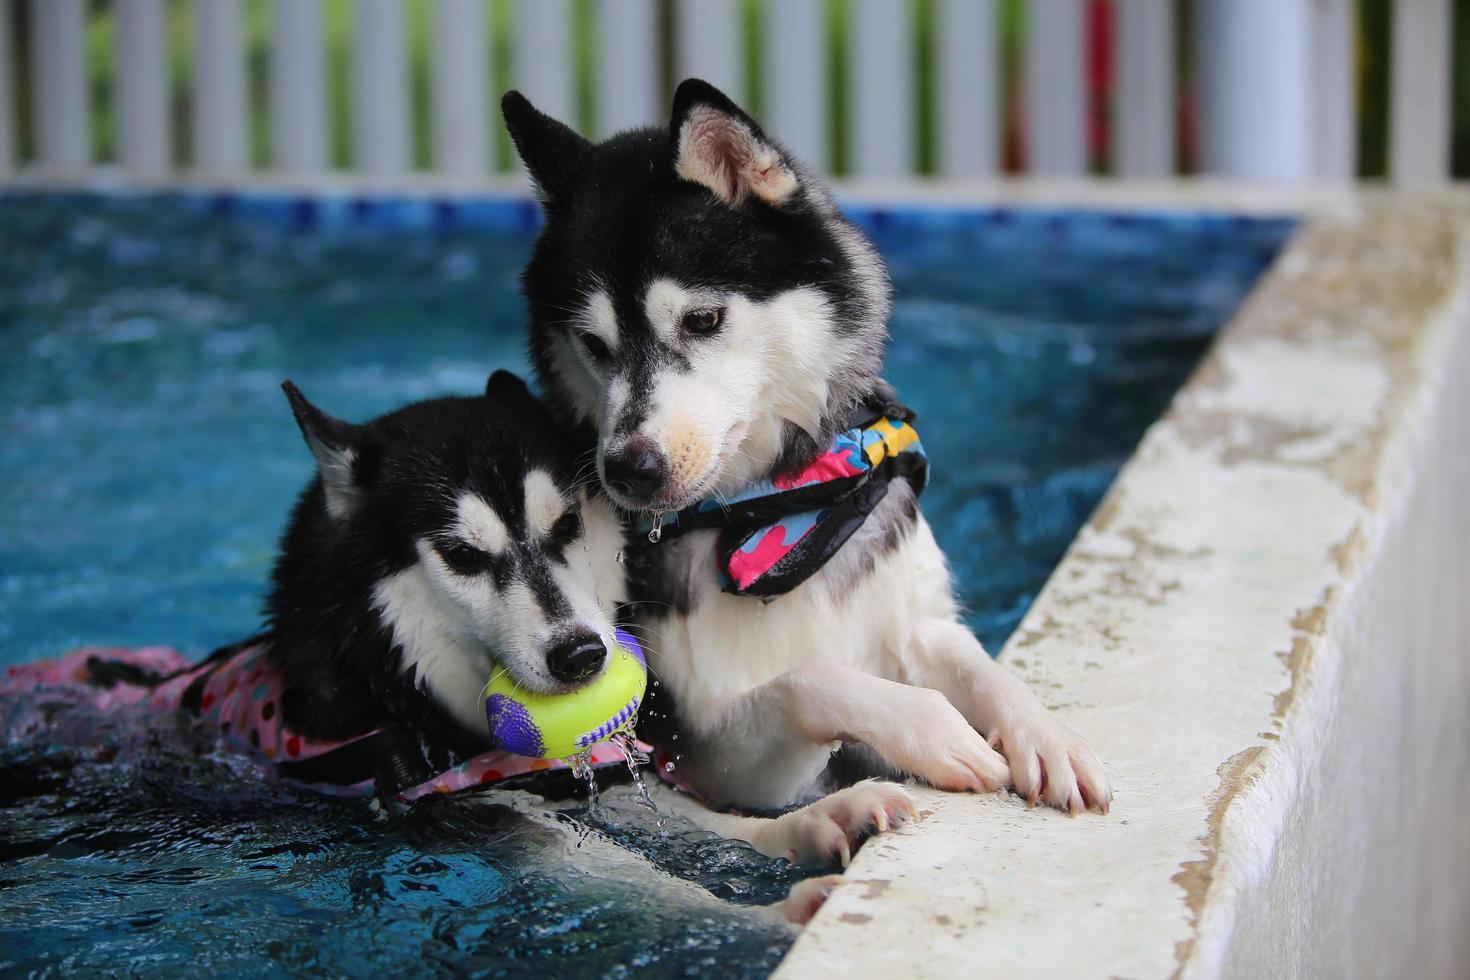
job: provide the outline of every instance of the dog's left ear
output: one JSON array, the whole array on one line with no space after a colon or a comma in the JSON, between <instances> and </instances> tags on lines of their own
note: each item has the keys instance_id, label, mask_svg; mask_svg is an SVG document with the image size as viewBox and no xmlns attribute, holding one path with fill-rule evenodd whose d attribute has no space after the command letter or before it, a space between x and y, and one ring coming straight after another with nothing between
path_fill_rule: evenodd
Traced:
<instances>
[{"instance_id":1,"label":"dog's left ear","mask_svg":"<svg viewBox=\"0 0 1470 980\"><path fill-rule=\"evenodd\" d=\"M363 488L357 471L361 441L359 428L324 412L308 401L296 386L288 380L281 383L302 434L317 463L326 498L327 511L331 517L339 519L350 515L360 502Z\"/></svg>"},{"instance_id":2,"label":"dog's left ear","mask_svg":"<svg viewBox=\"0 0 1470 980\"><path fill-rule=\"evenodd\" d=\"M535 402L535 396L524 379L508 370L500 369L492 373L487 380L485 391L485 396L493 398L517 398Z\"/></svg>"},{"instance_id":3,"label":"dog's left ear","mask_svg":"<svg viewBox=\"0 0 1470 980\"><path fill-rule=\"evenodd\" d=\"M783 204L797 191L798 179L777 148L768 140L755 121L715 87L699 79L687 79L679 85L674 97L670 133L675 149L675 171L680 177L703 185L732 206L751 196L775 207Z\"/></svg>"}]
</instances>

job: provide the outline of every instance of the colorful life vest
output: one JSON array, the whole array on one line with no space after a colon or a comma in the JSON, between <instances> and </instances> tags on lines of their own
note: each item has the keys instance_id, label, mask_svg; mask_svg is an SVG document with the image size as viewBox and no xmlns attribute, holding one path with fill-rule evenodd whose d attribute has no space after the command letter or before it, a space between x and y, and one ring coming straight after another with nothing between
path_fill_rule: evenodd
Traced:
<instances>
[{"instance_id":1,"label":"colorful life vest","mask_svg":"<svg viewBox=\"0 0 1470 980\"><path fill-rule=\"evenodd\" d=\"M402 737L377 729L344 741L314 740L288 728L281 715L282 680L265 655L265 644L256 637L193 664L172 648L81 648L56 659L8 667L0 677L0 699L17 706L27 701L61 700L102 714L138 704L150 710L193 713L233 747L273 764L279 774L324 793L336 795L373 795L385 739ZM489 750L396 790L396 798L406 803L436 793L451 793L530 773L569 768L568 763ZM591 766L625 764L625 757L617 746L602 742L590 748ZM161 684L146 680L165 676Z\"/></svg>"},{"instance_id":2,"label":"colorful life vest","mask_svg":"<svg viewBox=\"0 0 1470 980\"><path fill-rule=\"evenodd\" d=\"M910 415L902 406L886 406L882 414L872 415L837 435L827 450L794 475L761 482L730 498L708 498L659 520L645 521L642 529L653 547L664 539L701 528L722 529L717 549L717 576L724 592L771 600L794 589L818 571L858 529L883 498L894 478L907 479L917 495L927 483L928 461Z\"/></svg>"}]
</instances>

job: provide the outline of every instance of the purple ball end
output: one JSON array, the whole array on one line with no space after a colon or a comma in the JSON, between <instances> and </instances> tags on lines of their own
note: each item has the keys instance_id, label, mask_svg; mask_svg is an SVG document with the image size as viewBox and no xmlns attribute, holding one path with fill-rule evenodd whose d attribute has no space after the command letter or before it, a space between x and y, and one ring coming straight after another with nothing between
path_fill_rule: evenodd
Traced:
<instances>
[{"instance_id":1,"label":"purple ball end","mask_svg":"<svg viewBox=\"0 0 1470 980\"><path fill-rule=\"evenodd\" d=\"M486 700L486 715L491 736L497 746L513 754L539 758L544 752L544 744L539 729L522 705L504 694L493 694Z\"/></svg>"}]
</instances>

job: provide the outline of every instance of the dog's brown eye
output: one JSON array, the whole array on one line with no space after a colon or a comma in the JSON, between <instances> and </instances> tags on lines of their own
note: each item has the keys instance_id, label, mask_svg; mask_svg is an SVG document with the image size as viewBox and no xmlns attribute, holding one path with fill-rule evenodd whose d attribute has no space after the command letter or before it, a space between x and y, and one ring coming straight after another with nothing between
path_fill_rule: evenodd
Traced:
<instances>
[{"instance_id":1,"label":"dog's brown eye","mask_svg":"<svg viewBox=\"0 0 1470 980\"><path fill-rule=\"evenodd\" d=\"M723 311L720 307L691 311L685 314L681 322L681 328L687 333L695 335L709 335L715 333L719 328L723 320Z\"/></svg>"},{"instance_id":2,"label":"dog's brown eye","mask_svg":"<svg viewBox=\"0 0 1470 980\"><path fill-rule=\"evenodd\" d=\"M461 575L470 576L481 574L489 568L490 556L482 550L457 542L444 542L436 544L436 549L443 560L452 570Z\"/></svg>"},{"instance_id":3,"label":"dog's brown eye","mask_svg":"<svg viewBox=\"0 0 1470 980\"><path fill-rule=\"evenodd\" d=\"M606 343L596 334L589 332L584 332L579 335L579 339L582 345L592 359L599 364L606 363L610 356L610 350Z\"/></svg>"},{"instance_id":4,"label":"dog's brown eye","mask_svg":"<svg viewBox=\"0 0 1470 980\"><path fill-rule=\"evenodd\" d=\"M554 546L561 547L572 542L581 534L582 524L579 513L575 511L569 511L561 516L552 526L548 535L548 541Z\"/></svg>"}]
</instances>

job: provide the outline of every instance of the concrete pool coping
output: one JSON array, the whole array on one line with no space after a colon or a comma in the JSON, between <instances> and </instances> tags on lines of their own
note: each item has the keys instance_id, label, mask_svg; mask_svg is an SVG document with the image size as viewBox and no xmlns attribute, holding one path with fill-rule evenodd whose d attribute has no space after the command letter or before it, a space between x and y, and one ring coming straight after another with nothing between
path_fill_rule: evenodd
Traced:
<instances>
[{"instance_id":1,"label":"concrete pool coping","mask_svg":"<svg viewBox=\"0 0 1470 980\"><path fill-rule=\"evenodd\" d=\"M1455 819L1470 801L1469 602L1465 601L1470 407L1454 376L1470 368L1470 195L1457 191L1411 195L1341 188L1270 189L1207 181L1143 184L1019 181L977 185L848 185L838 192L852 203L947 207L1024 206L1300 215L1304 223L1165 416L1155 424L1000 656L1105 758L1119 796L1110 816L1071 819L1000 796L969 797L918 790L924 823L870 843L777 972L782 976L952 976L983 968L1016 975L1111 976L1449 973L1470 954L1461 881L1470 876L1470 832ZM337 181L306 185L289 181L17 182L11 186L525 196L519 182Z\"/></svg>"},{"instance_id":2,"label":"concrete pool coping","mask_svg":"<svg viewBox=\"0 0 1470 980\"><path fill-rule=\"evenodd\" d=\"M1006 976L1451 975L1470 955L1465 890L1470 844L1462 816L1470 797L1467 547L1470 543L1470 401L1458 379L1470 370L1470 195L1454 191L1416 196L1328 193L1302 211L1303 223L1163 418L1153 426L1001 654L1106 760L1118 796L1110 816L1070 818L1005 797L969 797L919 790L923 824L869 844L784 962L777 976L955 976L981 968Z\"/></svg>"}]
</instances>

